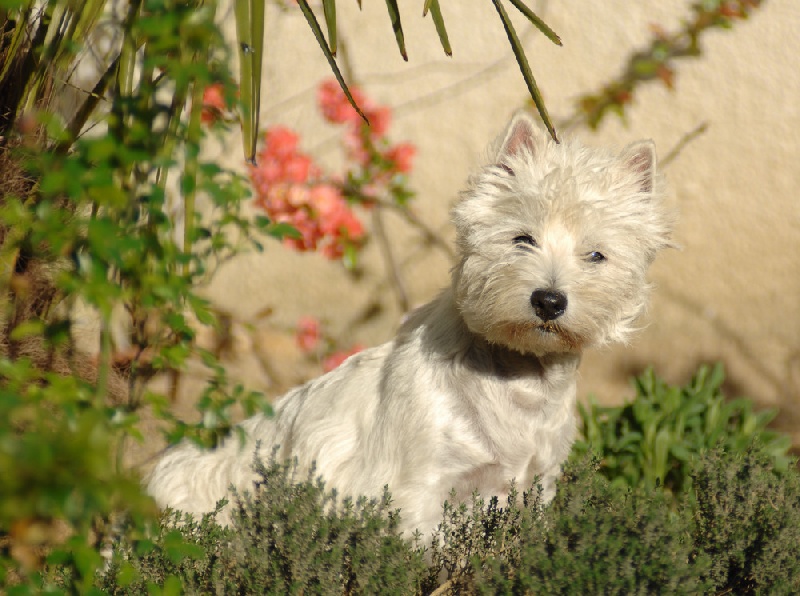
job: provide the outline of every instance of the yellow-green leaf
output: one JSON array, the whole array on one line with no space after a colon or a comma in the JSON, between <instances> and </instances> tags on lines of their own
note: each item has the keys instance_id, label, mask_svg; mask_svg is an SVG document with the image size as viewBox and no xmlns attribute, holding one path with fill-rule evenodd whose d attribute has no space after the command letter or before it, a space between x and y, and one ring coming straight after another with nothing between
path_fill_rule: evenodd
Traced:
<instances>
[{"instance_id":1,"label":"yellow-green leaf","mask_svg":"<svg viewBox=\"0 0 800 596\"><path fill-rule=\"evenodd\" d=\"M398 5L396 0L386 0L387 8L391 21L392 26L398 46L401 55L406 62L408 58L405 46L404 38Z\"/></svg>"},{"instance_id":2,"label":"yellow-green leaf","mask_svg":"<svg viewBox=\"0 0 800 596\"><path fill-rule=\"evenodd\" d=\"M367 118L356 103L350 91L345 82L341 72L330 50L320 26L314 14L306 0L298 0L298 4L326 58L333 73L348 100L351 105L365 122L369 123Z\"/></svg>"},{"instance_id":3,"label":"yellow-green leaf","mask_svg":"<svg viewBox=\"0 0 800 596\"><path fill-rule=\"evenodd\" d=\"M263 58L264 16L264 0L235 0L234 8L239 49L240 77L240 94L241 102L244 112L242 120L243 138L246 160L252 163L255 157L259 124L261 80L261 74Z\"/></svg>"},{"instance_id":4,"label":"yellow-green leaf","mask_svg":"<svg viewBox=\"0 0 800 596\"><path fill-rule=\"evenodd\" d=\"M336 15L336 9L335 0L323 0L323 8L328 34L329 49L334 56L337 54L337 38Z\"/></svg>"},{"instance_id":5,"label":"yellow-green leaf","mask_svg":"<svg viewBox=\"0 0 800 596\"><path fill-rule=\"evenodd\" d=\"M549 133L555 142L559 142L555 129L551 121L542 97L532 73L520 41L509 17L501 3L500 0L492 0L504 26L514 54L533 101Z\"/></svg>"},{"instance_id":6,"label":"yellow-green leaf","mask_svg":"<svg viewBox=\"0 0 800 596\"><path fill-rule=\"evenodd\" d=\"M433 21L443 49L448 56L452 56L452 52L438 0L427 0L425 10L430 10L431 17Z\"/></svg>"},{"instance_id":7,"label":"yellow-green leaf","mask_svg":"<svg viewBox=\"0 0 800 596\"><path fill-rule=\"evenodd\" d=\"M535 26L549 39L555 44L562 47L562 43L560 37L521 0L509 0L514 7L516 8Z\"/></svg>"}]
</instances>

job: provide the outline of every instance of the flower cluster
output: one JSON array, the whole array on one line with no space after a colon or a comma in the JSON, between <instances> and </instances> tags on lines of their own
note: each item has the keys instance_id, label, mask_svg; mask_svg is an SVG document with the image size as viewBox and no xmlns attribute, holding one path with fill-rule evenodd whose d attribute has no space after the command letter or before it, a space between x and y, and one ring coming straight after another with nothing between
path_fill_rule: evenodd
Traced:
<instances>
[{"instance_id":1,"label":"flower cluster","mask_svg":"<svg viewBox=\"0 0 800 596\"><path fill-rule=\"evenodd\" d=\"M212 126L219 121L227 121L231 119L231 111L233 107L229 98L225 97L225 86L221 83L214 83L207 86L203 91L202 102L201 119L202 123L208 126Z\"/></svg>"},{"instance_id":2,"label":"flower cluster","mask_svg":"<svg viewBox=\"0 0 800 596\"><path fill-rule=\"evenodd\" d=\"M633 54L630 58L622 75L606 84L598 93L584 95L579 100L579 112L591 128L597 128L607 113L615 113L624 118L626 106L630 104L638 87L646 81L658 80L671 90L674 86L677 61L697 58L702 55L700 41L702 35L715 28L729 29L735 21L748 18L752 11L760 7L762 0L705 0L693 4L691 17L683 21L681 29L670 34L658 25L652 27L653 37L649 46Z\"/></svg>"},{"instance_id":3,"label":"flower cluster","mask_svg":"<svg viewBox=\"0 0 800 596\"><path fill-rule=\"evenodd\" d=\"M320 322L314 318L309 316L305 316L298 320L296 328L296 338L297 344L301 351L307 354L314 352L318 349L322 338Z\"/></svg>"},{"instance_id":4,"label":"flower cluster","mask_svg":"<svg viewBox=\"0 0 800 596\"><path fill-rule=\"evenodd\" d=\"M323 369L325 372L329 372L335 369L343 363L349 357L363 350L364 346L360 344L356 344L347 350L340 350L332 353L323 360Z\"/></svg>"},{"instance_id":5,"label":"flower cluster","mask_svg":"<svg viewBox=\"0 0 800 596\"><path fill-rule=\"evenodd\" d=\"M258 166L251 166L250 174L256 193L255 204L264 210L273 221L292 225L299 233L295 236L287 236L283 241L289 246L300 251L311 251L318 250L325 256L331 259L341 258L349 247L358 245L364 235L364 228L349 206L338 186L324 177L311 158L298 150L298 135L283 126L266 130L264 147L258 155Z\"/></svg>"},{"instance_id":6,"label":"flower cluster","mask_svg":"<svg viewBox=\"0 0 800 596\"><path fill-rule=\"evenodd\" d=\"M284 236L284 243L299 251L316 251L333 260L352 255L350 251L360 247L365 237L364 227L350 206L353 202L367 209L383 198L402 204L412 196L406 185L405 175L411 171L416 148L408 143L390 144L387 135L392 120L389 107L375 105L357 87L350 87L354 98L369 120L368 126L349 103L336 82L332 80L321 83L318 93L318 105L324 118L330 123L343 127L342 140L346 163L343 173L337 175L324 172L308 155L300 151L298 134L285 127L273 127L266 130L263 147L257 156L257 164L250 167L249 171L255 194L254 204L265 212L273 222L290 224L298 233ZM345 350L337 350L334 343L323 334L319 321L311 317L303 317L298 321L295 340L302 353L323 357L322 366L326 372L333 370L351 355L362 350L363 346L357 345ZM224 110L224 101L211 88L204 99L204 105L209 111L210 118Z\"/></svg>"},{"instance_id":7,"label":"flower cluster","mask_svg":"<svg viewBox=\"0 0 800 596\"><path fill-rule=\"evenodd\" d=\"M318 90L318 104L324 119L333 124L344 125L343 144L347 156L356 166L348 171L347 178L350 184L349 192L356 198L368 205L370 201L387 192L401 202L411 196L405 188L403 176L411 171L416 150L410 142L391 145L386 136L391 123L391 112L388 107L377 105L364 95L360 89L354 86L350 88L351 94L369 121L368 126L351 105L336 81L332 79L322 83Z\"/></svg>"},{"instance_id":8,"label":"flower cluster","mask_svg":"<svg viewBox=\"0 0 800 596\"><path fill-rule=\"evenodd\" d=\"M264 147L257 156L257 166L250 167L250 176L256 192L255 203L275 222L289 224L298 231L298 235L289 235L283 240L287 245L299 251L318 251L330 259L339 259L362 244L365 234L364 227L351 208L348 200L369 208L379 197L388 196L401 204L411 196L406 186L405 176L412 168L415 147L408 143L390 144L387 135L391 122L391 112L388 107L376 105L356 87L350 88L354 98L370 121L368 126L349 103L334 79L320 84L317 102L324 118L330 123L344 126L342 143L347 161L345 172L340 175L326 174L305 154L298 150L299 136L285 127L274 127L266 130ZM208 101L209 109L219 109L219 102L210 89Z\"/></svg>"},{"instance_id":9,"label":"flower cluster","mask_svg":"<svg viewBox=\"0 0 800 596\"><path fill-rule=\"evenodd\" d=\"M317 353L322 346L323 339L322 326L318 320L309 316L305 316L299 319L296 328L296 333L295 337L298 346L303 353L308 354ZM335 350L330 352L323 360L322 364L324 372L329 372L335 369L350 356L363 350L365 346L357 344L346 350ZM331 342L325 342L330 346Z\"/></svg>"}]
</instances>

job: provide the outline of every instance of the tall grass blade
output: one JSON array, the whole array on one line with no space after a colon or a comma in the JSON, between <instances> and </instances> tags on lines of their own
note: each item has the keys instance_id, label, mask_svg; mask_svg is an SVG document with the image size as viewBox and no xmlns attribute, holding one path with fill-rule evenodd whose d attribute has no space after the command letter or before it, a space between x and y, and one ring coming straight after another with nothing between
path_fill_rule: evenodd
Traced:
<instances>
[{"instance_id":1,"label":"tall grass blade","mask_svg":"<svg viewBox=\"0 0 800 596\"><path fill-rule=\"evenodd\" d=\"M351 105L365 122L369 123L367 118L356 103L350 91L345 82L341 72L330 50L320 26L314 14L306 0L298 0L298 4L326 58L333 73L345 95Z\"/></svg>"},{"instance_id":2,"label":"tall grass blade","mask_svg":"<svg viewBox=\"0 0 800 596\"><path fill-rule=\"evenodd\" d=\"M265 18L264 5L265 0L234 0L234 8L239 51L240 89L240 97L242 109L242 129L245 158L249 163L254 163L259 125L261 74L263 59L264 22Z\"/></svg>"},{"instance_id":3,"label":"tall grass blade","mask_svg":"<svg viewBox=\"0 0 800 596\"><path fill-rule=\"evenodd\" d=\"M5 80L10 68L18 58L18 53L21 49L23 40L30 27L31 9L32 1L26 10L21 12L17 19L10 43L4 55L4 63L0 72L0 82L6 81Z\"/></svg>"},{"instance_id":4,"label":"tall grass blade","mask_svg":"<svg viewBox=\"0 0 800 596\"><path fill-rule=\"evenodd\" d=\"M504 26L514 54L533 101L549 133L555 142L559 142L555 129L548 114L545 104L532 73L520 41L509 17L501 3L500 0L492 0Z\"/></svg>"},{"instance_id":5,"label":"tall grass blade","mask_svg":"<svg viewBox=\"0 0 800 596\"><path fill-rule=\"evenodd\" d=\"M429 9L433 21L443 49L447 56L452 56L452 52L444 22L441 12L438 0L429 0L426 4L426 11Z\"/></svg>"},{"instance_id":6,"label":"tall grass blade","mask_svg":"<svg viewBox=\"0 0 800 596\"><path fill-rule=\"evenodd\" d=\"M392 26L398 46L401 55L405 61L408 61L404 38L398 5L396 0L386 0L387 8L391 21Z\"/></svg>"},{"instance_id":7,"label":"tall grass blade","mask_svg":"<svg viewBox=\"0 0 800 596\"><path fill-rule=\"evenodd\" d=\"M516 8L535 26L549 39L555 44L562 47L562 42L559 36L539 17L521 0L509 0L514 7Z\"/></svg>"},{"instance_id":8,"label":"tall grass blade","mask_svg":"<svg viewBox=\"0 0 800 596\"><path fill-rule=\"evenodd\" d=\"M262 81L262 75L264 51L265 7L265 0L251 0L252 4L251 15L251 40L254 51L251 87L253 91L253 103L251 111L251 121L252 137L247 157L249 162L254 163L260 124L260 116Z\"/></svg>"},{"instance_id":9,"label":"tall grass blade","mask_svg":"<svg viewBox=\"0 0 800 596\"><path fill-rule=\"evenodd\" d=\"M337 38L336 15L336 7L335 0L323 0L323 8L328 34L329 49L334 56L336 56L337 50Z\"/></svg>"}]
</instances>

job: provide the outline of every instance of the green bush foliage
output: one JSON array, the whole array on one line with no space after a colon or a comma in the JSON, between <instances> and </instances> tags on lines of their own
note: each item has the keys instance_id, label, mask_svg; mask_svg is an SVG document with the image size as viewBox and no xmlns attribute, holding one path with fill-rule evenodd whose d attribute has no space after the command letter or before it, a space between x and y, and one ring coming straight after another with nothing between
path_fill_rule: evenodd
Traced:
<instances>
[{"instance_id":1,"label":"green bush foliage","mask_svg":"<svg viewBox=\"0 0 800 596\"><path fill-rule=\"evenodd\" d=\"M649 488L661 486L673 493L685 493L691 486L691 462L709 448L718 447L734 452L741 452L756 439L762 450L771 455L776 470L785 471L791 463L787 453L791 445L790 437L767 429L767 425L776 416L777 410L754 412L752 402L746 399L726 400L721 388L725 377L723 365L718 364L713 367L701 366L692 380L685 387L672 386L663 381L650 369L634 380L636 397L620 406L603 407L591 400L587 406L579 404L581 438L575 443L574 454L579 455L592 451L601 459L601 472L615 484L633 487L641 484Z\"/></svg>"},{"instance_id":2,"label":"green bush foliage","mask_svg":"<svg viewBox=\"0 0 800 596\"><path fill-rule=\"evenodd\" d=\"M388 495L379 501L344 501L325 491L322 483L310 476L298 481L291 466L275 464L260 468L262 479L254 495L236 498L237 511L232 528L220 528L209 515L196 522L169 512L159 530L151 537L134 540L123 533L106 574L96 583L99 589L114 594L139 594L181 585L187 593L348 594L427 594L437 590L451 594L546 593L550 594L751 593L798 593L800 584L800 478L794 468L778 473L773 456L756 445L731 453L717 446L691 463L696 499L685 494L674 508L669 494L658 488L615 485L597 471L597 461L590 457L576 458L567 465L553 502L544 507L537 486L518 494L514 489L505 504L473 497L472 504L444 505L442 524L427 549L418 539L397 536L397 512L392 511Z\"/></svg>"},{"instance_id":3,"label":"green bush foliage","mask_svg":"<svg viewBox=\"0 0 800 596\"><path fill-rule=\"evenodd\" d=\"M310 475L298 481L293 465L272 463L269 468L257 463L261 479L254 493L234 496L236 511L231 528L220 528L209 515L198 522L170 511L157 535L145 541L126 541L117 548L111 566L98 587L115 594L141 594L176 577L188 593L215 594L338 594L419 593L426 569L422 551L396 534L397 513L391 510L388 493L379 501L362 498L356 501L338 498L335 493L325 491L322 481Z\"/></svg>"},{"instance_id":4,"label":"green bush foliage","mask_svg":"<svg viewBox=\"0 0 800 596\"><path fill-rule=\"evenodd\" d=\"M710 457L703 458L693 470L696 503L693 508L693 536L695 555L709 559L710 566L703 576L714 586L720 586L734 593L800 594L800 477L794 465L788 473L778 473L771 453L752 447L743 453L734 451L723 456L719 450Z\"/></svg>"},{"instance_id":5,"label":"green bush foliage","mask_svg":"<svg viewBox=\"0 0 800 596\"><path fill-rule=\"evenodd\" d=\"M236 89L228 70L229 50L215 21L215 3L152 0L127 3L121 16L103 1L71 2L56 0L39 5L13 0L1 4L0 17L5 37L0 52L0 134L0 344L0 579L44 589L53 581L40 567L45 556L58 563L77 591L88 589L103 561L100 552L116 518L124 510L139 527L158 515L152 500L145 495L137 474L121 465L126 442L142 439L139 415L145 406L163 421L171 439L188 436L208 444L229 425L234 404L240 403L249 414L266 407L256 394L229 385L214 355L195 347L193 320L212 326L216 318L199 291L218 263L242 248L259 248L261 233L277 231L263 218L244 217L241 209L250 192L244 176L221 168L203 155L202 92L209 84L218 83L233 97ZM192 354L204 362L212 379L198 403L204 418L198 425L181 424L172 417L167 398L148 391L147 383L156 373L181 369ZM107 58L74 114L57 114L58 96L78 84L70 77L90 49ZM97 357L82 354L75 343L78 305L96 317ZM117 365L112 334L114 312L128 314L130 355L125 365ZM86 47L87 40L106 31L113 37L107 50ZM184 217L180 227L173 214L177 206ZM202 215L194 206L198 200L208 205ZM167 193L170 176L177 190Z\"/></svg>"},{"instance_id":6,"label":"green bush foliage","mask_svg":"<svg viewBox=\"0 0 800 596\"><path fill-rule=\"evenodd\" d=\"M683 461L681 491L653 482L621 482L609 476L602 460L579 444L563 472L553 503L543 505L539 486L512 488L506 503L473 496L471 503L445 503L440 527L433 537L397 535L399 512L392 509L388 493L380 500L340 499L311 474L301 477L291 464L256 464L261 477L252 494L234 495L232 526L220 528L212 514L197 520L168 511L157 526L142 522L138 505L110 526L93 526L93 530L111 537L113 548L103 556L84 534L74 533L48 552L45 566L21 583L19 577L0 577L0 586L19 594L35 592L140 594L144 593L393 594L598 593L610 594L681 593L797 593L800 589L800 475L782 447L783 438L763 429L764 416L755 415L747 403L720 401L721 375L702 369L692 383L683 389L665 385L649 373L636 382L641 394L624 408L646 411L640 401L654 408L654 395L692 396L704 406L685 418L684 437L700 428L713 430L722 426L713 445L699 447ZM85 486L85 500L54 498L67 493L62 475L36 480L44 486L39 500L80 521L89 515L74 505L115 511L120 504L99 501L104 492ZM105 478L93 469L101 465L67 450L60 454L67 460L83 461L86 473L68 466L72 472ZM709 411L717 406L719 425L704 426ZM613 436L616 442L646 448L646 443ZM32 457L33 446L20 446L20 457ZM40 457L51 459L60 455L41 450ZM93 451L94 445L75 444L74 448ZM14 507L37 507L20 501ZM599 427L608 419L592 420ZM107 482L123 482L110 476Z\"/></svg>"}]
</instances>

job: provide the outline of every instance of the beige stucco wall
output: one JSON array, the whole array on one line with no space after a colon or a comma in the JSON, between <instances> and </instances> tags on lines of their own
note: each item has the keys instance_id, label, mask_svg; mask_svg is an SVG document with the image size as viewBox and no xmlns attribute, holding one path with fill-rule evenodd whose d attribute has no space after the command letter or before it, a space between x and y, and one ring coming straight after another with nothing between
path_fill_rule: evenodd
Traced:
<instances>
[{"instance_id":1,"label":"beige stucco wall","mask_svg":"<svg viewBox=\"0 0 800 596\"><path fill-rule=\"evenodd\" d=\"M610 116L598 132L574 131L591 144L618 146L639 138L653 137L663 156L700 123L708 122L708 131L686 147L667 170L672 200L681 213L676 239L684 248L661 256L651 275L658 287L643 330L631 345L586 355L579 391L611 402L629 394L627 377L651 363L670 381L685 382L700 362L723 360L728 369L730 394L755 396L762 404L783 406L780 424L800 439L800 409L796 416L791 404L800 404L800 176L800 5L794 0L771 0L731 31L716 31L702 38L703 58L681 63L672 92L655 82L640 89L624 123ZM491 1L442 2L454 52L452 59L443 56L430 20L420 18L422 1L401 3L410 61L405 64L397 53L383 2L365 2L361 13L354 2L339 2L340 37L345 43L351 76L376 100L394 107L393 139L415 142L419 151L411 182L418 193L413 210L449 240L448 209L471 167L479 163L485 146L527 94ZM263 254L242 256L222 270L208 292L220 307L235 314L239 339L229 356L231 371L257 387L274 391L318 370L299 355L286 331L304 313L320 317L343 342L379 343L390 338L402 315L390 293L381 294L384 310L364 324L354 324L385 276L375 242L364 251L362 280L354 282L342 268L313 255L297 255L272 242ZM574 0L532 3L564 40L559 49L533 30L523 34L529 58L554 120L561 122L574 112L576 97L617 76L630 52L648 42L652 22L671 32L688 13L689 1L637 0L607 2ZM337 164L335 131L322 123L314 104L316 84L330 71L304 20L294 8L284 11L268 6L263 125L289 125L302 135L304 148L326 164ZM398 220L389 231L400 260L411 259L402 271L412 303L423 304L447 283L448 259L440 250L419 251L419 236ZM215 154L227 164L241 165L240 139L234 138ZM529 28L518 18L520 33ZM270 317L257 316L272 308Z\"/></svg>"}]
</instances>

